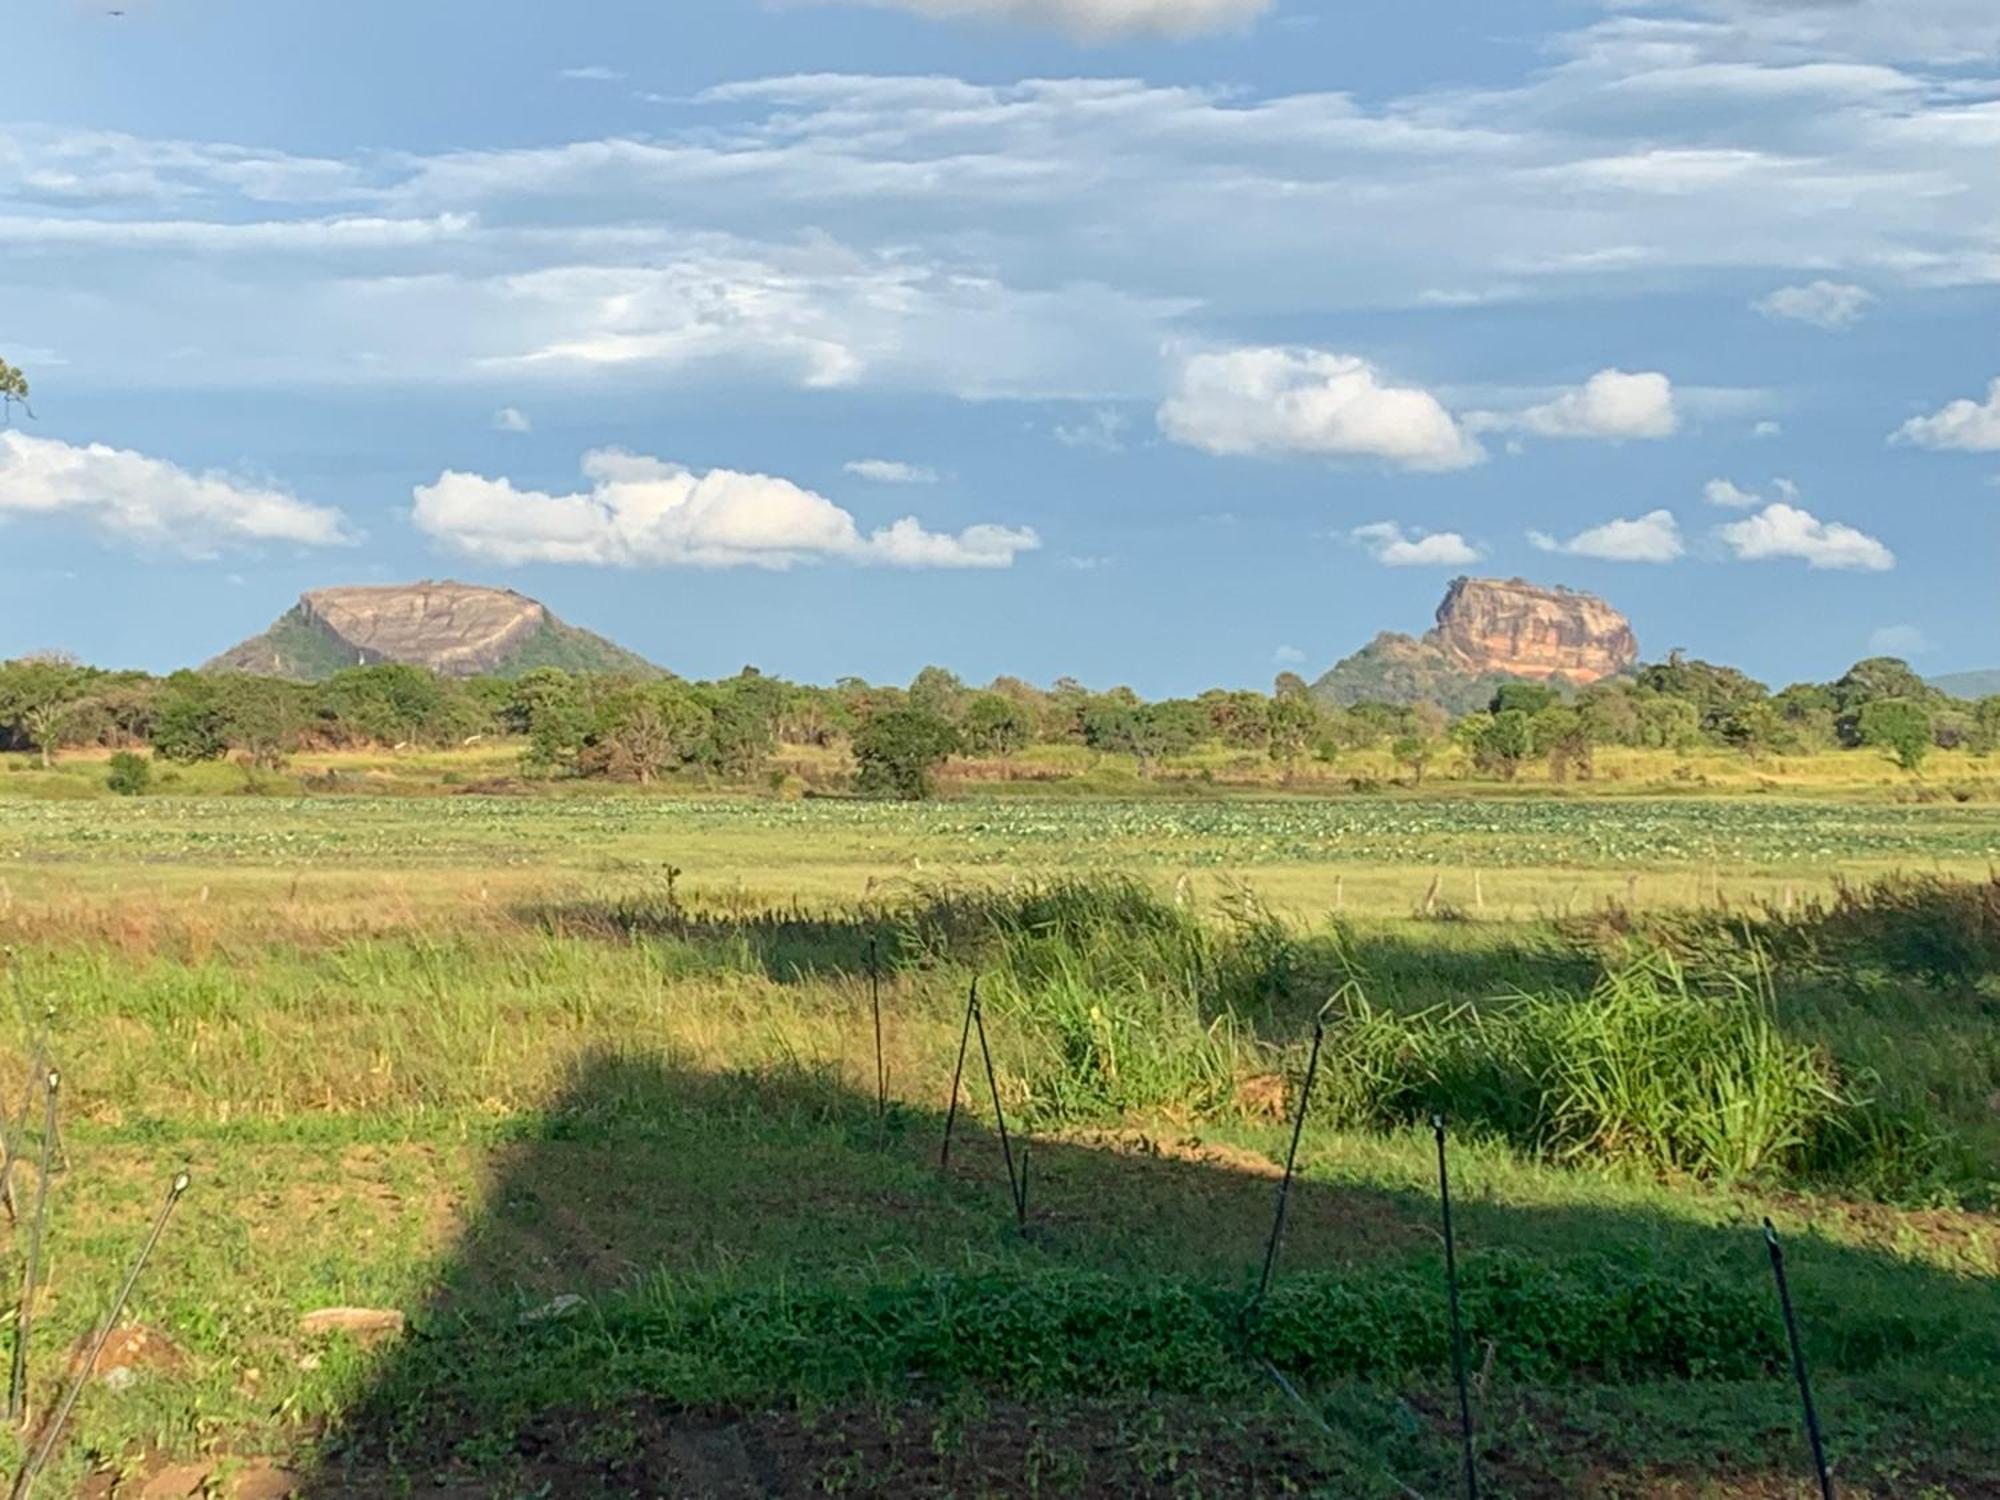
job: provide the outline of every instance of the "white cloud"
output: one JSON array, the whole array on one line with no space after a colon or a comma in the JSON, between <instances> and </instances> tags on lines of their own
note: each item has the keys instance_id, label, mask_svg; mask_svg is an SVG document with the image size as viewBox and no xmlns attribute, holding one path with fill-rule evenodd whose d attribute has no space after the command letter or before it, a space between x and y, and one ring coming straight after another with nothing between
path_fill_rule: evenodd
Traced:
<instances>
[{"instance_id":1,"label":"white cloud","mask_svg":"<svg viewBox=\"0 0 2000 1500\"><path fill-rule=\"evenodd\" d=\"M1870 655L1906 657L1924 654L1932 649L1932 644L1919 626L1905 623L1883 626L1874 630L1868 638L1867 649Z\"/></svg>"},{"instance_id":2,"label":"white cloud","mask_svg":"<svg viewBox=\"0 0 2000 1500\"><path fill-rule=\"evenodd\" d=\"M1657 509L1636 518L1614 520L1582 531L1565 541L1539 531L1528 532L1532 545L1544 551L1609 561L1664 563L1680 557L1684 550L1677 522L1670 510Z\"/></svg>"},{"instance_id":3,"label":"white cloud","mask_svg":"<svg viewBox=\"0 0 2000 1500\"><path fill-rule=\"evenodd\" d=\"M1892 436L1892 441L1934 449L1979 452L2000 451L2000 377L1991 383L1984 403L1962 398L1954 401L1930 416L1909 419Z\"/></svg>"},{"instance_id":4,"label":"white cloud","mask_svg":"<svg viewBox=\"0 0 2000 1500\"><path fill-rule=\"evenodd\" d=\"M1703 497L1709 504L1735 508L1747 508L1761 503L1761 496L1743 489L1727 478L1713 478L1703 486Z\"/></svg>"},{"instance_id":5,"label":"white cloud","mask_svg":"<svg viewBox=\"0 0 2000 1500\"><path fill-rule=\"evenodd\" d=\"M1753 516L1716 528L1715 535L1732 549L1739 560L1799 559L1816 569L1852 569L1882 572L1895 566L1894 554L1882 542L1846 524L1822 521L1804 509L1776 501Z\"/></svg>"},{"instance_id":6,"label":"white cloud","mask_svg":"<svg viewBox=\"0 0 2000 1500\"><path fill-rule=\"evenodd\" d=\"M1041 543L1031 529L978 524L953 535L927 531L911 516L864 535L851 514L824 497L779 477L717 469L702 474L650 457L602 448L584 454L582 470L592 484L588 492L557 495L517 488L508 480L446 470L435 483L416 487L413 520L419 530L465 556L511 566L535 562L632 567L760 567L781 570L807 561L836 560L916 568L1003 568Z\"/></svg>"},{"instance_id":7,"label":"white cloud","mask_svg":"<svg viewBox=\"0 0 2000 1500\"><path fill-rule=\"evenodd\" d=\"M1091 449L1108 453L1118 453L1124 450L1123 433L1127 420L1123 412L1110 408L1098 408L1085 419L1072 423L1058 423L1053 429L1053 434L1059 443L1067 447Z\"/></svg>"},{"instance_id":8,"label":"white cloud","mask_svg":"<svg viewBox=\"0 0 2000 1500\"><path fill-rule=\"evenodd\" d=\"M618 81L624 77L623 73L606 65L594 64L561 69L558 76L564 80L605 82Z\"/></svg>"},{"instance_id":9,"label":"white cloud","mask_svg":"<svg viewBox=\"0 0 2000 1500\"><path fill-rule=\"evenodd\" d=\"M1680 426L1672 384L1666 375L1656 372L1631 373L1607 368L1591 376L1582 387L1565 392L1546 403L1530 407L1513 418L1512 423L1541 436L1561 438L1652 439L1670 437Z\"/></svg>"},{"instance_id":10,"label":"white cloud","mask_svg":"<svg viewBox=\"0 0 2000 1500\"><path fill-rule=\"evenodd\" d=\"M1435 396L1423 389L1388 385L1375 367L1357 356L1299 348L1262 347L1190 355L1181 362L1175 387L1158 411L1159 428L1172 440L1219 455L1307 454L1332 457L1381 459L1406 469L1438 471L1462 468L1480 462L1484 453Z\"/></svg>"},{"instance_id":11,"label":"white cloud","mask_svg":"<svg viewBox=\"0 0 2000 1500\"><path fill-rule=\"evenodd\" d=\"M1292 645L1285 644L1277 647L1272 655L1274 663L1283 666L1294 666L1304 663L1307 659L1304 651Z\"/></svg>"},{"instance_id":12,"label":"white cloud","mask_svg":"<svg viewBox=\"0 0 2000 1500\"><path fill-rule=\"evenodd\" d=\"M1751 435L1759 439L1776 437L1781 435L1783 430L1781 422L1770 419L1764 419L1755 423L1751 430Z\"/></svg>"},{"instance_id":13,"label":"white cloud","mask_svg":"<svg viewBox=\"0 0 2000 1500\"><path fill-rule=\"evenodd\" d=\"M1458 532L1406 533L1398 523L1383 521L1354 528L1349 534L1350 539L1367 548L1376 561L1387 566L1463 566L1478 561L1483 554Z\"/></svg>"},{"instance_id":14,"label":"white cloud","mask_svg":"<svg viewBox=\"0 0 2000 1500\"><path fill-rule=\"evenodd\" d=\"M1859 321L1869 304L1876 300L1873 293L1858 285L1817 280L1807 284L1781 287L1750 305L1765 317L1800 321L1828 331L1845 331Z\"/></svg>"},{"instance_id":15,"label":"white cloud","mask_svg":"<svg viewBox=\"0 0 2000 1500\"><path fill-rule=\"evenodd\" d=\"M495 412L492 419L492 425L495 430L511 433L522 434L532 431L530 419L519 409L511 406L505 406Z\"/></svg>"},{"instance_id":16,"label":"white cloud","mask_svg":"<svg viewBox=\"0 0 2000 1500\"><path fill-rule=\"evenodd\" d=\"M934 468L899 461L876 458L849 461L843 465L844 472L873 482L895 484L936 484L939 476Z\"/></svg>"},{"instance_id":17,"label":"white cloud","mask_svg":"<svg viewBox=\"0 0 2000 1500\"><path fill-rule=\"evenodd\" d=\"M892 7L933 18L999 20L1051 26L1090 40L1140 33L1179 37L1243 27L1269 9L1272 0L862 0L869 4Z\"/></svg>"},{"instance_id":18,"label":"white cloud","mask_svg":"<svg viewBox=\"0 0 2000 1500\"><path fill-rule=\"evenodd\" d=\"M354 540L339 510L306 502L275 488L217 471L193 473L163 459L101 444L82 446L0 430L0 521L10 516L68 515L80 518L105 537L151 549L167 550L198 558L212 557L224 550L271 542L324 547Z\"/></svg>"}]
</instances>

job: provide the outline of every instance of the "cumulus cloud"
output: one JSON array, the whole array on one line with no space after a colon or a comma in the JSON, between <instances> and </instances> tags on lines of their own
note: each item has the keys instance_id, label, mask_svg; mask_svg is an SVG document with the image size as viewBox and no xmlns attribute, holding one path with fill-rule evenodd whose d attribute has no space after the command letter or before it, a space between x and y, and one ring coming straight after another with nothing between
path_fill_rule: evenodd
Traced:
<instances>
[{"instance_id":1,"label":"cumulus cloud","mask_svg":"<svg viewBox=\"0 0 2000 1500\"><path fill-rule=\"evenodd\" d=\"M1713 478L1703 486L1703 497L1709 504L1734 508L1747 508L1761 503L1761 496L1740 487L1727 478Z\"/></svg>"},{"instance_id":2,"label":"cumulus cloud","mask_svg":"<svg viewBox=\"0 0 2000 1500\"><path fill-rule=\"evenodd\" d=\"M939 477L934 468L900 461L877 458L848 461L843 467L845 473L874 482L896 484L935 484Z\"/></svg>"},{"instance_id":3,"label":"cumulus cloud","mask_svg":"<svg viewBox=\"0 0 2000 1500\"><path fill-rule=\"evenodd\" d=\"M1304 650L1292 645L1282 643L1274 650L1273 657L1274 663L1281 666L1296 666L1304 663L1307 659Z\"/></svg>"},{"instance_id":4,"label":"cumulus cloud","mask_svg":"<svg viewBox=\"0 0 2000 1500\"><path fill-rule=\"evenodd\" d=\"M495 430L511 433L522 434L532 431L530 419L518 408L508 406L497 409L492 419L492 425Z\"/></svg>"},{"instance_id":5,"label":"cumulus cloud","mask_svg":"<svg viewBox=\"0 0 2000 1500\"><path fill-rule=\"evenodd\" d=\"M339 510L312 504L270 486L218 471L192 472L163 459L95 443L82 446L0 430L0 516L75 516L109 539L198 558L214 557L224 550L273 543L321 547L354 540Z\"/></svg>"},{"instance_id":6,"label":"cumulus cloud","mask_svg":"<svg viewBox=\"0 0 2000 1500\"><path fill-rule=\"evenodd\" d=\"M1124 35L1149 34L1179 37L1243 27L1269 9L1272 0L863 0L869 4L891 7L934 18L999 20L1052 26L1083 38L1098 39Z\"/></svg>"},{"instance_id":7,"label":"cumulus cloud","mask_svg":"<svg viewBox=\"0 0 2000 1500\"><path fill-rule=\"evenodd\" d=\"M1684 549L1676 518L1668 509L1657 509L1636 518L1612 520L1563 540L1544 532L1530 531L1527 536L1533 545L1543 551L1609 561L1666 563L1682 556Z\"/></svg>"},{"instance_id":8,"label":"cumulus cloud","mask_svg":"<svg viewBox=\"0 0 2000 1500\"><path fill-rule=\"evenodd\" d=\"M1875 300L1874 294L1861 286L1816 279L1809 284L1781 287L1751 304L1754 310L1769 318L1799 321L1829 331L1844 331L1859 321L1869 304Z\"/></svg>"},{"instance_id":9,"label":"cumulus cloud","mask_svg":"<svg viewBox=\"0 0 2000 1500\"><path fill-rule=\"evenodd\" d=\"M1366 548L1376 561L1386 566L1463 566L1478 561L1483 553L1457 532L1406 532L1397 522L1383 521L1354 528L1349 534L1350 539Z\"/></svg>"},{"instance_id":10,"label":"cumulus cloud","mask_svg":"<svg viewBox=\"0 0 2000 1500\"><path fill-rule=\"evenodd\" d=\"M1920 627L1906 623L1883 626L1871 631L1866 647L1870 655L1906 657L1922 654L1932 650L1932 644Z\"/></svg>"},{"instance_id":11,"label":"cumulus cloud","mask_svg":"<svg viewBox=\"0 0 2000 1500\"><path fill-rule=\"evenodd\" d=\"M1741 560L1799 559L1816 569L1846 569L1884 572L1895 565L1894 553L1879 540L1843 523L1823 521L1804 509L1782 502L1773 502L1753 516L1716 528L1715 534Z\"/></svg>"},{"instance_id":12,"label":"cumulus cloud","mask_svg":"<svg viewBox=\"0 0 2000 1500\"><path fill-rule=\"evenodd\" d=\"M1979 452L2000 451L2000 377L1991 382L1984 403L1965 398L1953 401L1936 413L1906 421L1892 436L1892 441L1933 449Z\"/></svg>"},{"instance_id":13,"label":"cumulus cloud","mask_svg":"<svg viewBox=\"0 0 2000 1500\"><path fill-rule=\"evenodd\" d=\"M1438 471L1464 468L1484 458L1479 445L1430 391L1389 384L1373 365L1357 356L1302 348L1254 347L1190 355L1181 362L1175 387L1158 412L1159 427L1171 440L1219 455L1307 454L1330 457L1379 459L1409 470Z\"/></svg>"},{"instance_id":14,"label":"cumulus cloud","mask_svg":"<svg viewBox=\"0 0 2000 1500\"><path fill-rule=\"evenodd\" d=\"M414 490L414 524L441 544L468 557L508 565L538 562L630 567L759 567L782 570L801 563L834 560L915 568L1003 568L1041 543L1032 529L977 524L955 534L929 532L912 516L863 535L852 515L823 496L779 477L719 469L697 474L677 464L613 449L586 452L581 469L591 484L588 492L557 495L517 488L510 480L452 471Z\"/></svg>"},{"instance_id":15,"label":"cumulus cloud","mask_svg":"<svg viewBox=\"0 0 2000 1500\"><path fill-rule=\"evenodd\" d=\"M1591 376L1582 386L1508 417L1485 418L1494 425L1515 426L1542 436L1557 438L1654 439L1669 437L1678 430L1680 420L1670 379L1660 372L1631 373L1608 367Z\"/></svg>"}]
</instances>

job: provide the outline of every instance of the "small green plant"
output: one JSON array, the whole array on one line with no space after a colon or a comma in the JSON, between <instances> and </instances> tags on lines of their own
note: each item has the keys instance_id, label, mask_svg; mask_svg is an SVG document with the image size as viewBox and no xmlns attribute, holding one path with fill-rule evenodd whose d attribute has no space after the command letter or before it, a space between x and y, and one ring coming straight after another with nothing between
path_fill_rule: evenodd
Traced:
<instances>
[{"instance_id":1,"label":"small green plant","mask_svg":"<svg viewBox=\"0 0 2000 1500\"><path fill-rule=\"evenodd\" d=\"M139 796L149 789L152 779L152 766L149 759L129 751L119 751L110 758L106 783L113 793L122 796Z\"/></svg>"}]
</instances>

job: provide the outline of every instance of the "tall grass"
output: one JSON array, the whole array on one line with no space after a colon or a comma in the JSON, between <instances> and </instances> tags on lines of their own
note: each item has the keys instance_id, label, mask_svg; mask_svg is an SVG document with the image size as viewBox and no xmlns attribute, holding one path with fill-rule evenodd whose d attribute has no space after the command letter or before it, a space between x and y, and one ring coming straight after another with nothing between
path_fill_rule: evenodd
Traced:
<instances>
[{"instance_id":1,"label":"tall grass","mask_svg":"<svg viewBox=\"0 0 2000 1500\"><path fill-rule=\"evenodd\" d=\"M1356 998L1329 1038L1326 1066L1329 1094L1337 1114L1355 1124L1396 1124L1435 1111L1560 1159L1633 1163L1664 1171L1731 1179L1796 1163L1824 1126L1847 1105L1828 1060L1809 1046L1786 1040L1777 1024L1768 986L1727 976L1698 986L1670 956L1657 952L1606 973L1587 994L1521 994L1487 1005L1455 1005L1399 1017Z\"/></svg>"}]
</instances>

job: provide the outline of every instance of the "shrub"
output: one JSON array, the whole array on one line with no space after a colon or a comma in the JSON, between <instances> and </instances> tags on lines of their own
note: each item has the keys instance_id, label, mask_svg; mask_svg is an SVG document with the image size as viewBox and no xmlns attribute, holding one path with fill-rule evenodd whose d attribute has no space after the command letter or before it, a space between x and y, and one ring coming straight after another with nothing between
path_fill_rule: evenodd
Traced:
<instances>
[{"instance_id":1,"label":"shrub","mask_svg":"<svg viewBox=\"0 0 2000 1500\"><path fill-rule=\"evenodd\" d=\"M1346 1017L1329 1032L1324 1074L1334 1114L1356 1124L1399 1124L1439 1111L1550 1156L1627 1162L1704 1176L1734 1177L1800 1160L1820 1129L1845 1105L1824 1058L1779 1033L1767 986L1727 976L1703 991L1667 954L1654 952L1609 973L1586 995L1521 995L1495 1005L1442 1007L1405 1018L1375 1010L1357 993L1350 998Z\"/></svg>"},{"instance_id":2,"label":"shrub","mask_svg":"<svg viewBox=\"0 0 2000 1500\"><path fill-rule=\"evenodd\" d=\"M113 793L123 796L137 796L147 791L151 784L152 767L149 759L128 751L119 751L110 758L106 784Z\"/></svg>"}]
</instances>

